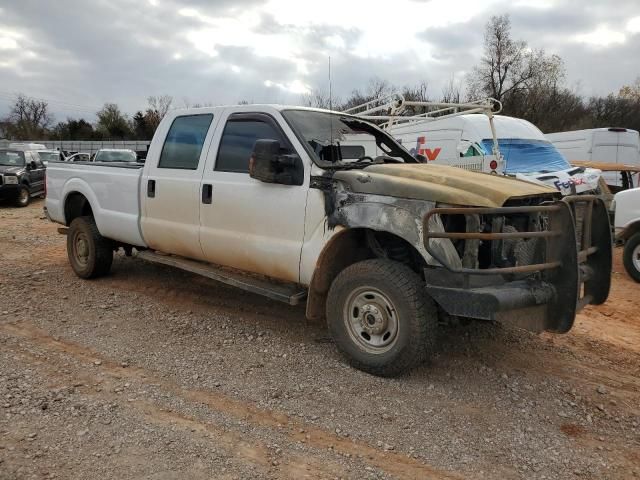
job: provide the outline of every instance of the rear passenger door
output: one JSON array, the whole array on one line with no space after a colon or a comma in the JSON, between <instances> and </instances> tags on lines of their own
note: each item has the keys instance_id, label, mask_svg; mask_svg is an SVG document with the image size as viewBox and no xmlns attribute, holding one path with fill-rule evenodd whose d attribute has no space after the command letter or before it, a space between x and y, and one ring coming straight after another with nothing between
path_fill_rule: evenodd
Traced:
<instances>
[{"instance_id":1,"label":"rear passenger door","mask_svg":"<svg viewBox=\"0 0 640 480\"><path fill-rule=\"evenodd\" d=\"M152 144L148 157L145 173L141 183L141 196L143 208L141 223L143 237L148 246L154 249L195 259L203 259L203 254L199 239L200 219L199 215L200 193L200 186L204 169L205 160L216 120L215 110L205 113L178 115L170 122L163 123L156 134L164 138L164 142Z\"/></svg>"}]
</instances>

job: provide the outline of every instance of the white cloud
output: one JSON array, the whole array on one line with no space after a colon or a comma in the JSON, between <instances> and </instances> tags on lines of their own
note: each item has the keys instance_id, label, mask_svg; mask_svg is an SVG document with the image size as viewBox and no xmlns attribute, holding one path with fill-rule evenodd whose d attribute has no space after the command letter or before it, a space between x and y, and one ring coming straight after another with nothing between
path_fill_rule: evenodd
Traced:
<instances>
[{"instance_id":1,"label":"white cloud","mask_svg":"<svg viewBox=\"0 0 640 480\"><path fill-rule=\"evenodd\" d=\"M611 29L605 25L600 25L594 30L588 33L580 34L573 37L574 41L587 44L596 47L607 47L612 45L625 43L626 39L625 34Z\"/></svg>"},{"instance_id":2,"label":"white cloud","mask_svg":"<svg viewBox=\"0 0 640 480\"><path fill-rule=\"evenodd\" d=\"M627 22L626 27L627 31L628 31L633 34L638 33L640 33L640 16L637 16L632 18Z\"/></svg>"}]
</instances>

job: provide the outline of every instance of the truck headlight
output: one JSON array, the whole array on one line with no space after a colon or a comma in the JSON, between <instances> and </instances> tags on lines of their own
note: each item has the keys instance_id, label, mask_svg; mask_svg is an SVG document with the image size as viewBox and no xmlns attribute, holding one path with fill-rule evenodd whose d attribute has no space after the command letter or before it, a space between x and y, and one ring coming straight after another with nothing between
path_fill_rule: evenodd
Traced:
<instances>
[{"instance_id":1,"label":"truck headlight","mask_svg":"<svg viewBox=\"0 0 640 480\"><path fill-rule=\"evenodd\" d=\"M17 176L9 175L5 175L4 178L4 183L7 184L18 184L18 180Z\"/></svg>"}]
</instances>

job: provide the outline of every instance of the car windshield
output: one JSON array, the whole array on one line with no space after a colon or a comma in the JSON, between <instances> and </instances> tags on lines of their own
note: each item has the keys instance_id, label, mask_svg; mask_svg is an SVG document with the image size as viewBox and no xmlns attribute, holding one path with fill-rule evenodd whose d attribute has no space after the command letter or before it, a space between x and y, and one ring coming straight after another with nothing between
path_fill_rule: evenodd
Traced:
<instances>
[{"instance_id":1,"label":"car windshield","mask_svg":"<svg viewBox=\"0 0 640 480\"><path fill-rule=\"evenodd\" d=\"M417 163L416 159L403 147L387 134L372 124L352 116L335 113L304 110L284 110L283 115L311 156L317 165L327 168L359 168L374 163Z\"/></svg>"},{"instance_id":2,"label":"car windshield","mask_svg":"<svg viewBox=\"0 0 640 480\"><path fill-rule=\"evenodd\" d=\"M536 173L534 172L546 173L568 169L572 167L565 158L556 148L553 144L545 140L531 139L510 139L500 138L498 142L500 152L503 156L505 161L505 173ZM493 143L493 139L484 139L481 144L485 154L489 155L492 153Z\"/></svg>"},{"instance_id":3,"label":"car windshield","mask_svg":"<svg viewBox=\"0 0 640 480\"><path fill-rule=\"evenodd\" d=\"M44 161L55 161L60 159L59 153L57 152L43 151L39 151L38 154L41 160Z\"/></svg>"},{"instance_id":4,"label":"car windshield","mask_svg":"<svg viewBox=\"0 0 640 480\"><path fill-rule=\"evenodd\" d=\"M124 150L122 151L100 151L96 154L95 161L98 162L136 162L136 154L132 151Z\"/></svg>"},{"instance_id":5,"label":"car windshield","mask_svg":"<svg viewBox=\"0 0 640 480\"><path fill-rule=\"evenodd\" d=\"M24 153L20 151L0 150L0 166L25 166L25 160Z\"/></svg>"}]
</instances>

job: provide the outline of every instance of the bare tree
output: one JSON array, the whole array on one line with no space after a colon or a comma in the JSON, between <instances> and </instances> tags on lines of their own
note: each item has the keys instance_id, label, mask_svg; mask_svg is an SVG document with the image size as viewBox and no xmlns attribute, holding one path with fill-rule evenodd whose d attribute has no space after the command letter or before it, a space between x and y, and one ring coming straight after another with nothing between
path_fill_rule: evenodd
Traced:
<instances>
[{"instance_id":1,"label":"bare tree","mask_svg":"<svg viewBox=\"0 0 640 480\"><path fill-rule=\"evenodd\" d=\"M445 103L460 103L462 95L461 93L462 87L460 83L456 83L454 78L452 75L449 80L445 85L442 90L442 96L441 100Z\"/></svg>"},{"instance_id":2,"label":"bare tree","mask_svg":"<svg viewBox=\"0 0 640 480\"><path fill-rule=\"evenodd\" d=\"M7 129L7 135L17 140L23 140L34 139L45 136L48 128L52 125L53 118L49 111L47 102L43 100L28 97L22 94L18 94L14 103L6 120Z\"/></svg>"},{"instance_id":3,"label":"bare tree","mask_svg":"<svg viewBox=\"0 0 640 480\"><path fill-rule=\"evenodd\" d=\"M166 94L161 96L151 96L147 97L148 107L145 113L145 121L151 130L155 131L159 124L171 107L174 98Z\"/></svg>"},{"instance_id":4,"label":"bare tree","mask_svg":"<svg viewBox=\"0 0 640 480\"><path fill-rule=\"evenodd\" d=\"M479 65L475 67L468 79L468 91L470 98L476 99L482 96L489 96L502 102L507 96L543 83L556 83L561 80L564 72L561 59L557 56L547 56L543 50L531 50L525 41L511 39L511 23L508 15L493 16L486 26L484 41L484 53Z\"/></svg>"},{"instance_id":5,"label":"bare tree","mask_svg":"<svg viewBox=\"0 0 640 480\"><path fill-rule=\"evenodd\" d=\"M634 83L630 85L624 85L619 91L618 96L626 99L631 100L640 101L640 77L637 77Z\"/></svg>"},{"instance_id":6,"label":"bare tree","mask_svg":"<svg viewBox=\"0 0 640 480\"><path fill-rule=\"evenodd\" d=\"M335 98L331 98L327 92L323 90L319 89L314 89L307 93L302 96L302 104L306 106L311 107L326 109L337 108L341 103L339 99Z\"/></svg>"}]
</instances>

